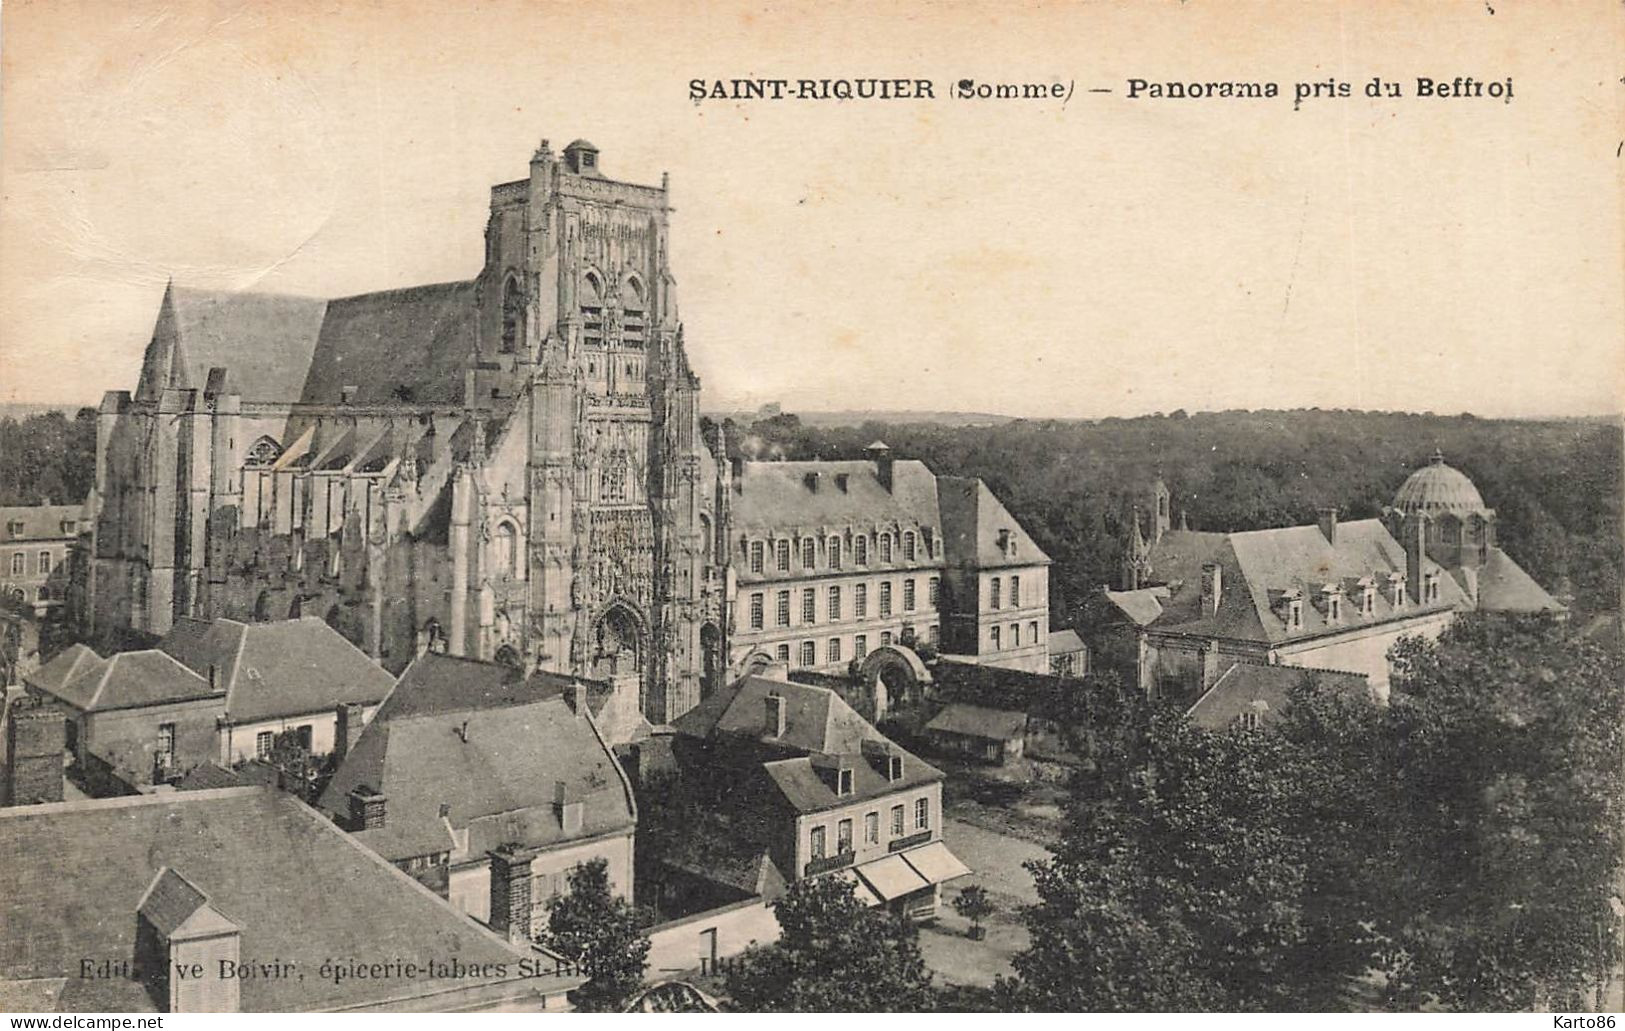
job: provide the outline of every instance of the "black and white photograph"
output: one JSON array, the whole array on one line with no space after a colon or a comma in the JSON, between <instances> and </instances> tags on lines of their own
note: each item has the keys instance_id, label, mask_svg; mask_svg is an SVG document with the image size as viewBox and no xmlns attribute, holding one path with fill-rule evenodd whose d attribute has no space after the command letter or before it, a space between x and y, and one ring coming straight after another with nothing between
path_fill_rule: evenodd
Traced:
<instances>
[{"instance_id":1,"label":"black and white photograph","mask_svg":"<svg viewBox=\"0 0 1625 1031\"><path fill-rule=\"evenodd\" d=\"M1625 647L1621 624L1625 251L1625 13L1619 3L1402 0L596 4L566 0L4 0L0 20L0 1001L13 1026L153 1028L186 1013L850 1013L1173 1014L1525 1014L1559 1028L1609 1029L1625 1004ZM131 1017L122 1024L27 1023L26 1015Z\"/></svg>"}]
</instances>

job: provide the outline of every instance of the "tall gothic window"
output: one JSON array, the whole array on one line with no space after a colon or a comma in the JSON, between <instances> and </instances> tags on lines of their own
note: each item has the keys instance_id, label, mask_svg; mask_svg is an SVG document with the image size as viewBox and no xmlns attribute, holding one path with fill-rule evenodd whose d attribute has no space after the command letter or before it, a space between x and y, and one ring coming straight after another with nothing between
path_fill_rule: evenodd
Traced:
<instances>
[{"instance_id":1,"label":"tall gothic window","mask_svg":"<svg viewBox=\"0 0 1625 1031\"><path fill-rule=\"evenodd\" d=\"M524 298L517 278L511 275L505 282L503 290L502 307L502 326L501 349L502 353L514 353L522 341L524 332Z\"/></svg>"},{"instance_id":2,"label":"tall gothic window","mask_svg":"<svg viewBox=\"0 0 1625 1031\"><path fill-rule=\"evenodd\" d=\"M610 455L603 468L601 476L600 499L607 503L625 502L628 497L629 461L624 451L616 451Z\"/></svg>"},{"instance_id":3,"label":"tall gothic window","mask_svg":"<svg viewBox=\"0 0 1625 1031\"><path fill-rule=\"evenodd\" d=\"M495 568L501 574L511 578L517 578L518 565L517 529L513 523L505 521L498 525L495 535Z\"/></svg>"}]
</instances>

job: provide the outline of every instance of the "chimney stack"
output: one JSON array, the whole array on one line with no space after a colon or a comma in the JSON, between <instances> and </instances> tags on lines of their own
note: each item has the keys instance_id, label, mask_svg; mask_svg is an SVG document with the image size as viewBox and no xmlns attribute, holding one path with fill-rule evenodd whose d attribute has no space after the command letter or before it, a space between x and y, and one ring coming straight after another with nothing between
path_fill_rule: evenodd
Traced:
<instances>
[{"instance_id":1,"label":"chimney stack","mask_svg":"<svg viewBox=\"0 0 1625 1031\"><path fill-rule=\"evenodd\" d=\"M865 449L865 456L875 464L876 476L883 488L890 492L893 488L894 463L890 447L878 440Z\"/></svg>"},{"instance_id":2,"label":"chimney stack","mask_svg":"<svg viewBox=\"0 0 1625 1031\"><path fill-rule=\"evenodd\" d=\"M489 898L489 927L515 944L528 942L532 935L532 882L531 871L532 853L511 842L490 853Z\"/></svg>"},{"instance_id":3,"label":"chimney stack","mask_svg":"<svg viewBox=\"0 0 1625 1031\"><path fill-rule=\"evenodd\" d=\"M1218 562L1207 562L1202 565L1201 576L1201 599L1203 616L1208 617L1215 615L1222 600L1222 568Z\"/></svg>"},{"instance_id":4,"label":"chimney stack","mask_svg":"<svg viewBox=\"0 0 1625 1031\"><path fill-rule=\"evenodd\" d=\"M65 739L65 715L62 709L26 695L12 706L6 729L6 778L4 803L8 805L28 805L63 801L63 775Z\"/></svg>"},{"instance_id":5,"label":"chimney stack","mask_svg":"<svg viewBox=\"0 0 1625 1031\"><path fill-rule=\"evenodd\" d=\"M1425 552L1426 516L1418 512L1408 516L1402 527L1405 556L1406 588L1409 604L1418 605L1423 601L1423 559Z\"/></svg>"},{"instance_id":6,"label":"chimney stack","mask_svg":"<svg viewBox=\"0 0 1625 1031\"><path fill-rule=\"evenodd\" d=\"M341 762L353 748L364 728L363 714L364 708L360 703L346 703L337 704L333 754L336 762Z\"/></svg>"},{"instance_id":7,"label":"chimney stack","mask_svg":"<svg viewBox=\"0 0 1625 1031\"><path fill-rule=\"evenodd\" d=\"M817 493L819 489L820 473L816 471L811 471L804 474L804 483L808 490L813 493Z\"/></svg>"},{"instance_id":8,"label":"chimney stack","mask_svg":"<svg viewBox=\"0 0 1625 1031\"><path fill-rule=\"evenodd\" d=\"M1318 510L1318 523L1321 532L1330 545L1336 546L1336 542L1338 518L1338 510L1334 507L1323 507Z\"/></svg>"},{"instance_id":9,"label":"chimney stack","mask_svg":"<svg viewBox=\"0 0 1625 1031\"><path fill-rule=\"evenodd\" d=\"M350 822L350 830L356 831L381 828L386 825L387 796L365 785L361 785L352 790L348 798Z\"/></svg>"}]
</instances>

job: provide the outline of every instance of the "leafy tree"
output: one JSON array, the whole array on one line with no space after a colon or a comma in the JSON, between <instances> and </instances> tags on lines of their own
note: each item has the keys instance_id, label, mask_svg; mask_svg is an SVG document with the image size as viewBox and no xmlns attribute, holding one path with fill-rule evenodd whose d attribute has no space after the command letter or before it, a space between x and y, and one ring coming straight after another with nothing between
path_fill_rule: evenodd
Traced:
<instances>
[{"instance_id":1,"label":"leafy tree","mask_svg":"<svg viewBox=\"0 0 1625 1031\"><path fill-rule=\"evenodd\" d=\"M574 868L569 875L569 892L554 903L546 930L537 936L540 943L576 963L590 980L571 996L578 1009L593 1011L616 1011L641 987L650 941L640 931L636 912L629 902L611 891L606 861L599 857Z\"/></svg>"},{"instance_id":2,"label":"leafy tree","mask_svg":"<svg viewBox=\"0 0 1625 1031\"><path fill-rule=\"evenodd\" d=\"M953 907L959 915L971 921L972 937L980 937L981 921L993 913L996 907L985 888L979 885L971 885L962 890L954 900Z\"/></svg>"},{"instance_id":3,"label":"leafy tree","mask_svg":"<svg viewBox=\"0 0 1625 1031\"><path fill-rule=\"evenodd\" d=\"M1142 744L1104 753L1096 768L1077 777L1067 831L1052 860L1032 865L1041 902L1026 913L1032 946L1013 961L1018 978L1000 986L1007 1005L1046 1009L1329 1009L1356 1004L1352 988L1370 973L1381 973L1390 1005L1473 1010L1574 1008L1594 1003L1620 959L1617 905L1625 831L1625 670L1618 649L1578 638L1545 616L1462 616L1435 642L1407 638L1396 647L1390 705L1320 691L1307 673L1281 723L1267 731L1208 733L1165 711L1144 720Z\"/></svg>"},{"instance_id":4,"label":"leafy tree","mask_svg":"<svg viewBox=\"0 0 1625 1031\"><path fill-rule=\"evenodd\" d=\"M1020 981L1006 987L1013 1004L1045 1010L1292 1010L1324 1008L1342 980L1364 970L1369 957L1342 945L1362 938L1353 914L1318 897L1323 885L1316 868L1332 841L1307 829L1300 783L1329 779L1314 772L1314 757L1271 734L1211 734L1191 726L1177 712L1150 713L1141 749L1115 753L1127 763L1078 777L1064 837L1051 860L1030 864L1041 902L1026 912L1032 945L1013 961Z\"/></svg>"},{"instance_id":5,"label":"leafy tree","mask_svg":"<svg viewBox=\"0 0 1625 1031\"><path fill-rule=\"evenodd\" d=\"M936 1008L936 995L918 947L917 932L910 922L881 908L871 908L855 897L851 882L833 876L796 881L773 906L782 931L779 942L749 950L727 980L727 989L737 1009L755 1012L917 1012Z\"/></svg>"},{"instance_id":6,"label":"leafy tree","mask_svg":"<svg viewBox=\"0 0 1625 1031\"><path fill-rule=\"evenodd\" d=\"M1395 650L1394 701L1386 722L1387 807L1396 819L1391 840L1410 846L1389 849L1404 862L1396 868L1380 927L1392 943L1392 997L1403 1006L1429 1001L1454 1009L1570 1009L1591 1003L1619 962L1619 922L1609 901L1620 893L1620 855L1625 842L1625 668L1618 650L1577 638L1546 617L1462 617L1435 642L1406 639Z\"/></svg>"}]
</instances>

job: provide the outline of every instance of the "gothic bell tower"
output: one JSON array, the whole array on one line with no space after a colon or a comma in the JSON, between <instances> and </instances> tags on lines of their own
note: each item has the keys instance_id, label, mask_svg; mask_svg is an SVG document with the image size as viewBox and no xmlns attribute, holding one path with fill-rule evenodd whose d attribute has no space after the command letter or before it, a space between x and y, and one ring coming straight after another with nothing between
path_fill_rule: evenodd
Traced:
<instances>
[{"instance_id":1,"label":"gothic bell tower","mask_svg":"<svg viewBox=\"0 0 1625 1031\"><path fill-rule=\"evenodd\" d=\"M686 361L667 256L669 183L654 187L611 180L602 171L596 146L578 139L557 156L545 140L533 155L528 179L494 186L481 291L481 357L494 376L508 375L522 397L516 410L528 423L527 479L529 504L528 593L524 646L526 666L600 679L637 692L639 707L650 722L665 723L697 703L704 656L700 652L702 499L711 495L699 432L698 381Z\"/></svg>"}]
</instances>

